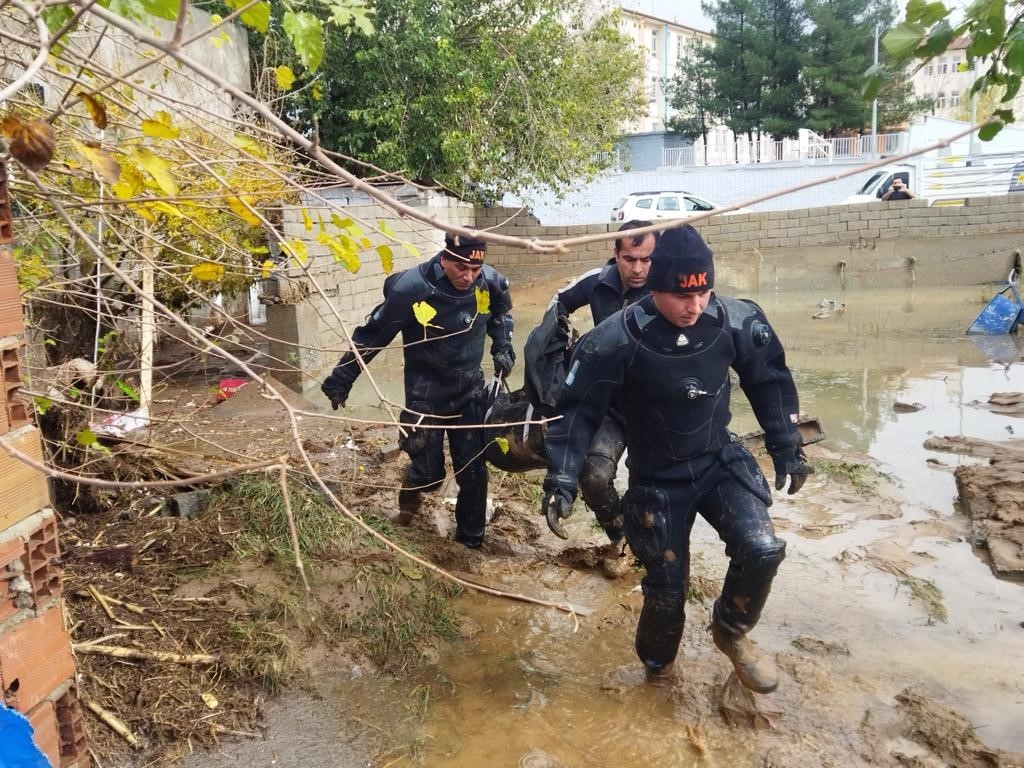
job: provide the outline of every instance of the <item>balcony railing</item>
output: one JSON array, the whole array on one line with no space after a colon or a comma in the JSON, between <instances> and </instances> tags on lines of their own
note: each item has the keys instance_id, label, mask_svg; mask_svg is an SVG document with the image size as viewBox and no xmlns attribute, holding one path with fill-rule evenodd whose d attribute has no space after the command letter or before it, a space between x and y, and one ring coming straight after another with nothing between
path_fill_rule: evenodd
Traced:
<instances>
[{"instance_id":1,"label":"balcony railing","mask_svg":"<svg viewBox=\"0 0 1024 768\"><path fill-rule=\"evenodd\" d=\"M785 139L778 141L768 138L753 142L744 140L710 142L706 149L702 140L697 141L691 146L662 149L662 165L684 167L805 161L828 162L839 159L868 161L899 153L902 149L905 133L897 133L834 138L824 138L807 130L797 139Z\"/></svg>"}]
</instances>

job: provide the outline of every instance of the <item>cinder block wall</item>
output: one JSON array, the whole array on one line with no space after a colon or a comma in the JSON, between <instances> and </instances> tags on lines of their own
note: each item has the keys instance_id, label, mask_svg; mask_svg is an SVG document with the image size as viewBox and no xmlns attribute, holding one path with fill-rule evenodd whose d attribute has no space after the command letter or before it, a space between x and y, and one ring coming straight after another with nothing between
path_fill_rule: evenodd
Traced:
<instances>
[{"instance_id":1,"label":"cinder block wall","mask_svg":"<svg viewBox=\"0 0 1024 768\"><path fill-rule=\"evenodd\" d=\"M924 200L897 201L718 216L695 224L715 252L717 280L732 290L754 292L777 284L805 289L890 287L904 284L939 285L948 282L973 285L1005 278L1013 263L1013 253L1024 241L1024 196L969 198L963 206L928 206ZM584 227L541 227L533 217L513 209L485 209L482 220L504 233L549 239L612 230L615 224ZM586 244L559 256L560 263L578 262L583 269L601 264L611 249L606 242ZM489 261L499 267L529 267L550 262L550 258L512 249L495 248Z\"/></svg>"},{"instance_id":2,"label":"cinder block wall","mask_svg":"<svg viewBox=\"0 0 1024 768\"><path fill-rule=\"evenodd\" d=\"M59 552L57 519L49 504L48 484L44 474L0 448L0 685L5 705L26 715L33 727L35 741L54 767L69 768L88 766L83 720L74 684L75 662L63 617L61 572L56 562ZM19 394L21 379L19 353L24 347L24 329L16 273L8 244L13 240L6 170L0 162L0 441L37 461L43 460L40 431L30 423Z\"/></svg>"}]
</instances>

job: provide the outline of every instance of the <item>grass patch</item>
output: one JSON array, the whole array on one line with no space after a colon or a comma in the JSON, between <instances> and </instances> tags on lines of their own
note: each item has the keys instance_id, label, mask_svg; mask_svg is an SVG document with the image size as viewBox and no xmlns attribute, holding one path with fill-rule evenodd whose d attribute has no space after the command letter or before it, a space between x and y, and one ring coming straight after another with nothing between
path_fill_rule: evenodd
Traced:
<instances>
[{"instance_id":1,"label":"grass patch","mask_svg":"<svg viewBox=\"0 0 1024 768\"><path fill-rule=\"evenodd\" d=\"M539 508L543 495L540 475L533 472L508 472L489 466L489 473L495 494L501 490L511 498Z\"/></svg>"},{"instance_id":2,"label":"grass patch","mask_svg":"<svg viewBox=\"0 0 1024 768\"><path fill-rule=\"evenodd\" d=\"M237 482L224 487L213 499L217 507L230 512L238 521L240 529L232 545L240 556L273 561L290 569L294 561L285 511L284 496L279 482L266 478L247 476ZM380 544L359 530L316 489L290 477L289 494L301 552L307 566L315 567L316 563L340 549L363 548L381 548ZM386 528L389 536L394 533L387 522L377 521L375 527Z\"/></svg>"},{"instance_id":3,"label":"grass patch","mask_svg":"<svg viewBox=\"0 0 1024 768\"><path fill-rule=\"evenodd\" d=\"M852 485L855 490L862 495L866 495L875 489L881 476L877 471L866 465L840 461L820 460L812 462L817 474L831 478L840 478Z\"/></svg>"},{"instance_id":4,"label":"grass patch","mask_svg":"<svg viewBox=\"0 0 1024 768\"><path fill-rule=\"evenodd\" d=\"M421 666L427 660L424 651L438 640L453 641L458 635L456 618L451 606L451 599L461 593L461 589L451 583L439 580L430 575L398 568L385 571L379 569L368 582L363 608L354 623L354 628L362 634L366 641L367 651L378 666L387 672L396 673Z\"/></svg>"},{"instance_id":5,"label":"grass patch","mask_svg":"<svg viewBox=\"0 0 1024 768\"><path fill-rule=\"evenodd\" d=\"M948 618L948 613L945 607L940 589L930 580L903 573L899 578L899 583L910 590L911 598L921 604L924 608L928 617L929 624L933 624L938 621L946 622Z\"/></svg>"},{"instance_id":6,"label":"grass patch","mask_svg":"<svg viewBox=\"0 0 1024 768\"><path fill-rule=\"evenodd\" d=\"M301 657L293 642L277 623L264 618L254 616L251 620L236 622L230 626L231 638L244 652L232 653L229 657L228 665L232 672L241 678L257 682L267 692L276 694L301 668Z\"/></svg>"}]
</instances>

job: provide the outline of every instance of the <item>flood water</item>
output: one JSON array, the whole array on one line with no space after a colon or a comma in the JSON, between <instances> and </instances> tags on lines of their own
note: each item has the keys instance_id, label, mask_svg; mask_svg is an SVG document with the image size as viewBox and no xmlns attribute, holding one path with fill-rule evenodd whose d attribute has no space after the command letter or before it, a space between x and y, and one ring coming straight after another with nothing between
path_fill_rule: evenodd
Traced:
<instances>
[{"instance_id":1,"label":"flood water","mask_svg":"<svg viewBox=\"0 0 1024 768\"><path fill-rule=\"evenodd\" d=\"M843 766L887 764L872 756L902 742L881 726L900 692L912 687L971 721L986 746L1024 752L1024 585L997 579L967 538L968 526L954 508L956 491L951 469L968 458L924 450L928 435L1010 440L1024 433L1024 422L971 405L1001 391L1024 391L1024 368L1014 340L1004 338L995 363L963 333L993 291L983 287L878 291L831 295L775 292L757 296L783 341L799 387L803 412L819 417L828 437L810 453L873 466L883 475L876 492L859 493L818 474L795 497L779 496L770 512L789 548L755 638L778 659L782 680L778 692L758 699L756 725L728 726L719 712L730 665L713 647L706 629L710 603L691 603L675 681L658 687L646 683L633 650L640 572L613 582L587 570L498 568L491 580L513 591L589 607L593 614L576 619L560 611L468 593L457 606L474 631L444 660L422 723L416 722L413 736L393 745L371 763L377 766L523 766ZM693 574L721 580L727 564L714 532L699 519L693 535ZM559 281L536 282L515 294L520 345ZM332 694L387 722L386 698L375 697L373 684L365 679L338 681ZM947 618L934 618L911 591L912 578L928 580L937 588ZM374 361L380 383L401 402L398 355ZM568 522L575 542L600 542L584 509ZM734 398L735 431L756 427L738 389ZM357 414L371 415L369 387L356 388ZM895 402L924 405L915 413L895 413ZM805 650L815 645L832 649L824 654Z\"/></svg>"}]
</instances>

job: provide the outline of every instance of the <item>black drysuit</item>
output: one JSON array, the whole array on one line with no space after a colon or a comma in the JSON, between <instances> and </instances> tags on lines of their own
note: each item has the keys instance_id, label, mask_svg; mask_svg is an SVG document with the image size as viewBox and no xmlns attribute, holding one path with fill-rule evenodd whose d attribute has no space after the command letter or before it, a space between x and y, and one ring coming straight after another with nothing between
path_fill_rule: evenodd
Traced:
<instances>
[{"instance_id":1,"label":"black drysuit","mask_svg":"<svg viewBox=\"0 0 1024 768\"><path fill-rule=\"evenodd\" d=\"M776 536L766 508L772 503L768 485L753 456L729 433L730 369L734 371L766 435L766 445L777 465L792 466L798 462L800 439L795 425L799 411L796 389L781 346L760 308L751 302L712 295L707 308L692 327L677 328L658 313L650 296L606 320L583 339L575 351L557 411L564 416L549 427L545 443L549 466L544 492L574 499L586 452L610 405L617 399L624 417L630 479L622 506L627 541L647 571L643 581L644 605L637 629L636 650L648 669L659 670L674 661L682 635L689 570L689 534L698 512L714 527L725 544L730 564L721 595L715 606L715 620L730 633L742 636L757 623L786 544Z\"/></svg>"},{"instance_id":2,"label":"black drysuit","mask_svg":"<svg viewBox=\"0 0 1024 768\"><path fill-rule=\"evenodd\" d=\"M457 290L444 274L439 256L385 280L383 302L373 310L366 323L353 331L352 339L367 364L401 332L403 345L406 409L400 418L404 425L482 425L486 406L482 365L485 333L492 338L491 355L512 351L511 299L506 278L486 264L473 284L464 291ZM403 482L404 492L430 491L439 488L445 474L443 438L446 431L459 490L456 508L456 539L473 546L481 542L484 534L487 488L487 470L483 455L483 429L418 429L407 427L408 436L400 441L411 460ZM361 370L353 352L345 354L323 385L324 391L344 401ZM416 316L416 305L423 303L436 312L424 325ZM422 414L449 418L421 418Z\"/></svg>"}]
</instances>

